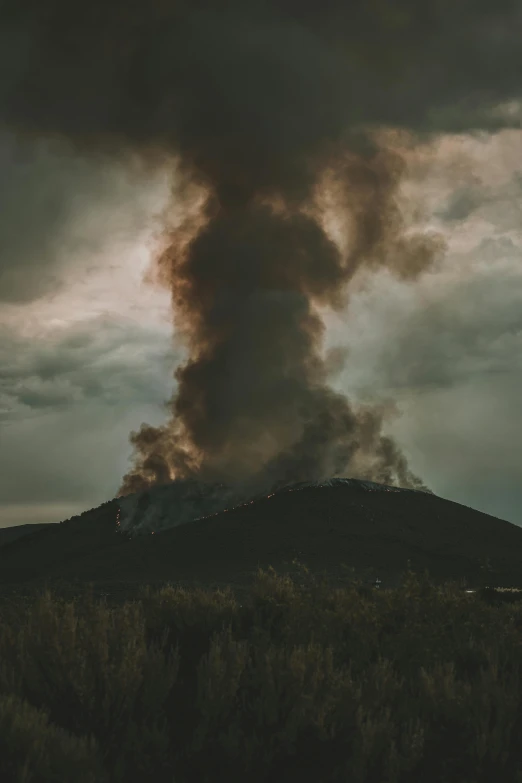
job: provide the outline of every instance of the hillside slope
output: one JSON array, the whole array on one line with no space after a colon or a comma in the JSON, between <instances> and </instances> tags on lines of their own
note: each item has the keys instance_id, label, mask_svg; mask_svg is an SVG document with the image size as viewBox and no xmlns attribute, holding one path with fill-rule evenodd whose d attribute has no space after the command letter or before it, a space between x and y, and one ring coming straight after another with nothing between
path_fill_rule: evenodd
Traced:
<instances>
[{"instance_id":1,"label":"hillside slope","mask_svg":"<svg viewBox=\"0 0 522 783\"><path fill-rule=\"evenodd\" d=\"M296 491L286 490L229 511L163 531L130 539L116 532L118 502L114 500L75 519L37 531L0 548L0 585L47 579L112 584L157 583L167 581L186 583L248 585L257 566L273 566L279 571L292 571L291 560L296 557L317 573L326 573L334 583L347 577L342 565L355 568L355 573L368 581L378 575L385 585L393 586L408 565L421 571L427 568L435 581L464 578L474 587L486 578L480 562L489 559L491 570L486 583L522 587L522 528L431 494L372 491L354 482L348 486L312 486Z\"/></svg>"},{"instance_id":2,"label":"hillside slope","mask_svg":"<svg viewBox=\"0 0 522 783\"><path fill-rule=\"evenodd\" d=\"M12 541L35 531L44 529L53 523L29 523L31 524L26 524L0 528L0 547Z\"/></svg>"}]
</instances>

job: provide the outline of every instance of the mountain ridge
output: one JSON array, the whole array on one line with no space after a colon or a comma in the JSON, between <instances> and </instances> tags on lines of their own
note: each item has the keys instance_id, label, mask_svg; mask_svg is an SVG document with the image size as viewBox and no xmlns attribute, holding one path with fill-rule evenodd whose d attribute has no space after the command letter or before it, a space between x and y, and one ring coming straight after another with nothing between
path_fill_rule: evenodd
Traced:
<instances>
[{"instance_id":1,"label":"mountain ridge","mask_svg":"<svg viewBox=\"0 0 522 783\"><path fill-rule=\"evenodd\" d=\"M207 484L195 480L178 481L118 498L121 513L120 528L132 536L142 533L159 532L181 524L207 518L221 512L254 503L266 497L271 497L282 492L299 491L310 487L323 488L337 486L343 486L366 491L403 492L422 492L419 490L399 487L346 477L335 477L314 481L304 481L286 484L280 484L257 492L245 487L217 483Z\"/></svg>"},{"instance_id":2,"label":"mountain ridge","mask_svg":"<svg viewBox=\"0 0 522 783\"><path fill-rule=\"evenodd\" d=\"M353 481L303 487L298 491L283 490L233 508L147 535L128 536L117 523L122 499L115 499L72 519L34 532L0 547L0 586L38 584L45 580L60 580L80 586L88 583L137 586L146 583L171 583L247 587L258 567L273 566L279 573L296 573L295 559L339 586L345 583L351 573L368 582L379 576L384 586L395 586L407 567L420 572L427 568L434 581L465 579L470 586L480 586L486 579L504 586L522 586L522 528L441 497L419 491L371 489Z\"/></svg>"}]
</instances>

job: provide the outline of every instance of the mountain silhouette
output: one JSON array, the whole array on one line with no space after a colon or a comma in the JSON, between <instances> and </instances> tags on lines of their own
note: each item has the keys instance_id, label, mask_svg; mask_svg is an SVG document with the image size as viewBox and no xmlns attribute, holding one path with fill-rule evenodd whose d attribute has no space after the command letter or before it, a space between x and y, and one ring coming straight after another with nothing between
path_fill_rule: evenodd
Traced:
<instances>
[{"instance_id":1,"label":"mountain silhouette","mask_svg":"<svg viewBox=\"0 0 522 783\"><path fill-rule=\"evenodd\" d=\"M172 526L162 530L132 535L132 530L123 531L120 522L122 500L115 499L60 524L35 526L27 533L0 546L0 590L4 592L18 588L56 582L81 586L89 582L110 593L119 590L133 592L143 585L169 583L212 587L229 585L240 590L246 590L258 568L272 566L280 573L298 573L295 558L313 573L324 575L331 583L341 585L354 574L367 583L378 577L383 587L396 586L406 568L422 573L426 568L434 581L465 580L469 588L489 584L522 588L522 527L428 493L417 491L398 491L384 486L351 480L285 487L276 492L193 521L176 524L177 507L172 506ZM165 497L164 487L149 491L149 506L157 492ZM165 525L166 506L163 501L162 516Z\"/></svg>"}]
</instances>

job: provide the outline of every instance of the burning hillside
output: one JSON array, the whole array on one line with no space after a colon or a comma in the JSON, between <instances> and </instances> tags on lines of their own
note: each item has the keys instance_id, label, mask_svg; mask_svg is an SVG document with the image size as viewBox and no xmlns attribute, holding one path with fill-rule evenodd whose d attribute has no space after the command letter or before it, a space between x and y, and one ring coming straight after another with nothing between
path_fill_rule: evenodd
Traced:
<instances>
[{"instance_id":1,"label":"burning hillside","mask_svg":"<svg viewBox=\"0 0 522 783\"><path fill-rule=\"evenodd\" d=\"M344 486L371 492L402 492L417 491L379 484L374 482L339 477L317 482L301 482L280 487L252 495L247 490L224 484L206 484L193 480L179 481L119 498L119 508L118 523L121 531L131 536L165 530L253 503L264 498L271 498L280 493L298 491L310 487L323 487Z\"/></svg>"}]
</instances>

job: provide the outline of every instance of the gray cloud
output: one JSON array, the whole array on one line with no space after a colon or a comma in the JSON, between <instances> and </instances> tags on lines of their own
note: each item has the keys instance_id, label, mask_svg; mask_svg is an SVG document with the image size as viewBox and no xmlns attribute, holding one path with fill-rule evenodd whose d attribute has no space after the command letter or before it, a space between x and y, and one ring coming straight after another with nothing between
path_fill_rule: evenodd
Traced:
<instances>
[{"instance_id":1,"label":"gray cloud","mask_svg":"<svg viewBox=\"0 0 522 783\"><path fill-rule=\"evenodd\" d=\"M447 287L430 303L395 325L394 340L389 342L380 355L378 367L387 388L447 387L474 377L483 377L489 374L522 371L522 278L516 274L499 276L492 272Z\"/></svg>"},{"instance_id":2,"label":"gray cloud","mask_svg":"<svg viewBox=\"0 0 522 783\"><path fill-rule=\"evenodd\" d=\"M453 384L442 388L405 389L400 404L403 415L392 425L392 432L400 441L415 467L430 476L431 487L438 494L522 526L522 462L520 458L520 444L522 440L522 412L520 404L521 370L517 369L487 376L456 379Z\"/></svg>"},{"instance_id":3,"label":"gray cloud","mask_svg":"<svg viewBox=\"0 0 522 783\"><path fill-rule=\"evenodd\" d=\"M494 197L490 189L483 186L468 186L460 188L453 192L449 199L443 207L435 211L435 216L448 223L460 222L466 219L475 211L484 204L488 202Z\"/></svg>"},{"instance_id":4,"label":"gray cloud","mask_svg":"<svg viewBox=\"0 0 522 783\"><path fill-rule=\"evenodd\" d=\"M5 526L18 514L19 521L61 521L61 512L49 520L48 516L61 508L74 507L79 511L93 507L115 496L119 477L124 469L129 454L128 443L128 432L133 423L136 411L146 414L156 421L161 421L162 411L158 407L138 401L131 405L110 408L95 400L90 400L77 409L40 410L39 414L2 424L1 431L2 451L0 459L0 526ZM34 519L37 509L41 520Z\"/></svg>"},{"instance_id":5,"label":"gray cloud","mask_svg":"<svg viewBox=\"0 0 522 783\"><path fill-rule=\"evenodd\" d=\"M474 214L494 224L497 232L511 229L519 224L522 216L522 174L521 170L515 170L507 182L503 185L494 187L486 185L476 176L471 178L471 182L456 188L444 202L435 209L434 216L447 223L451 226L464 221ZM515 166L517 161L512 161Z\"/></svg>"},{"instance_id":6,"label":"gray cloud","mask_svg":"<svg viewBox=\"0 0 522 783\"><path fill-rule=\"evenodd\" d=\"M522 386L522 275L520 271L521 251L508 236L488 237L469 253L448 257L443 270L409 289L392 284L389 278L375 279L366 295L352 311L353 320L343 333L339 326L333 343L344 342L350 350L350 369L340 373L338 385L362 400L394 401L398 416L388 418L387 427L400 444L415 470L429 479L430 487L438 494L522 525L522 462L519 455L522 438L522 408L520 404L520 390Z\"/></svg>"},{"instance_id":7,"label":"gray cloud","mask_svg":"<svg viewBox=\"0 0 522 783\"><path fill-rule=\"evenodd\" d=\"M4 421L28 416L43 409L62 410L94 399L104 406L124 405L130 402L159 404L169 396L168 385L156 388L153 381L168 372L176 360L176 353L162 335L129 321L101 316L86 322L81 322L37 339L28 340L12 329L0 326L0 398Z\"/></svg>"},{"instance_id":8,"label":"gray cloud","mask_svg":"<svg viewBox=\"0 0 522 783\"><path fill-rule=\"evenodd\" d=\"M147 201L150 197L151 175L130 158L119 163L93 158L87 161L74 153L70 145L54 140L25 139L0 131L0 302L28 302L50 292L55 293L66 285L67 274L74 268L81 275L108 244L134 237L153 218Z\"/></svg>"},{"instance_id":9,"label":"gray cloud","mask_svg":"<svg viewBox=\"0 0 522 783\"><path fill-rule=\"evenodd\" d=\"M485 238L470 253L454 254L447 258L444 269L413 287L400 287L387 277L376 278L368 289L352 307L353 321L337 329L330 338L331 345L346 344L350 353L350 365L339 373L340 383L363 397L384 397L391 399L395 395L444 390L475 379L476 383L488 382L489 377L522 373L522 276L520 272L521 249L507 236Z\"/></svg>"},{"instance_id":10,"label":"gray cloud","mask_svg":"<svg viewBox=\"0 0 522 783\"><path fill-rule=\"evenodd\" d=\"M92 506L114 496L129 455L128 434L137 412L159 423L164 416L163 405L171 392L171 368L177 357L167 336L129 321L100 317L42 337L27 339L4 326L0 332L0 526L28 521L55 521Z\"/></svg>"}]
</instances>

